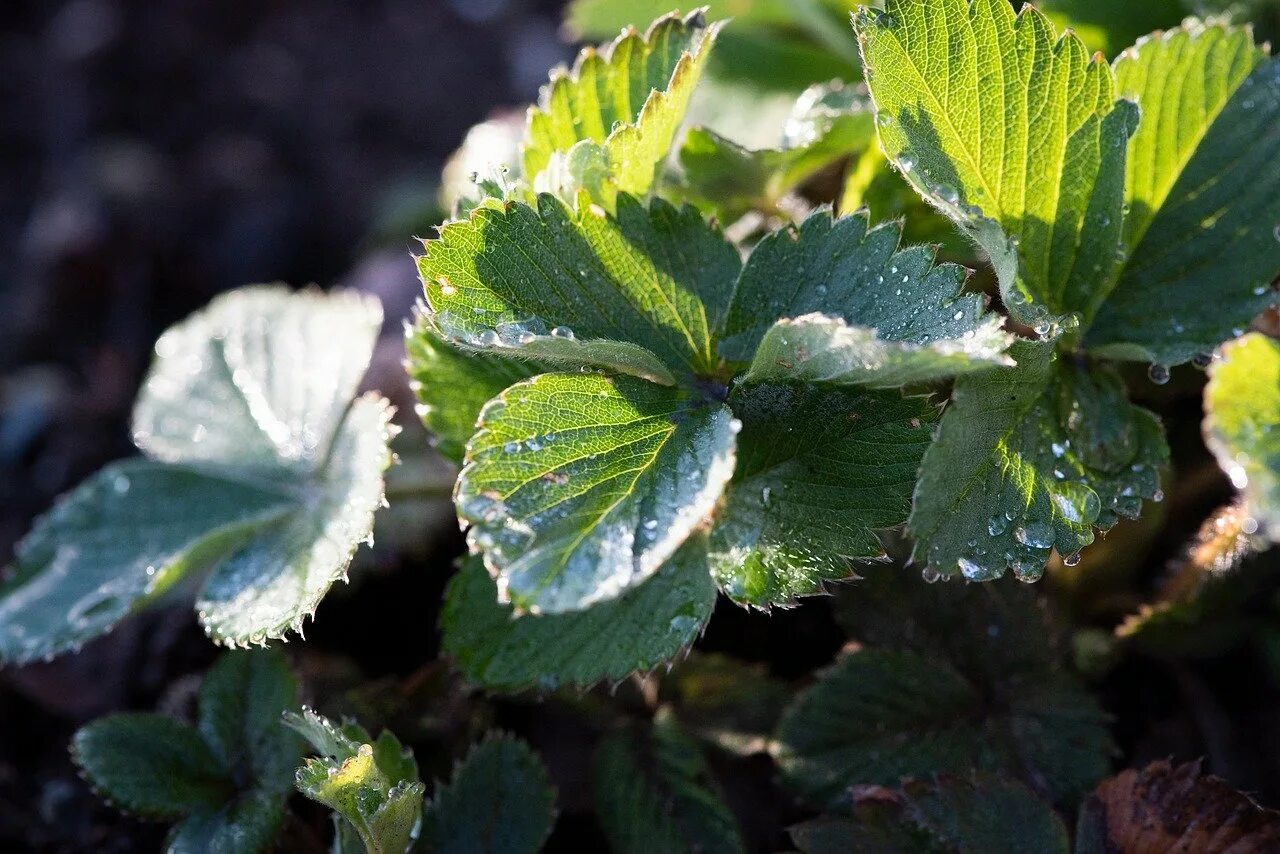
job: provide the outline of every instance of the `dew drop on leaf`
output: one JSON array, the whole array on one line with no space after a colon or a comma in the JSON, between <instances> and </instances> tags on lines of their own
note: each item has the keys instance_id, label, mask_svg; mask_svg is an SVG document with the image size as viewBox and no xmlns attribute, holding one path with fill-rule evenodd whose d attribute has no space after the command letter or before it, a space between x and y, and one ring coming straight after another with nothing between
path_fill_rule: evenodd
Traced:
<instances>
[{"instance_id":1,"label":"dew drop on leaf","mask_svg":"<svg viewBox=\"0 0 1280 854\"><path fill-rule=\"evenodd\" d=\"M922 570L921 575L922 579L927 583L932 584L937 582L941 577L940 573L934 566L927 566Z\"/></svg>"},{"instance_id":2,"label":"dew drop on leaf","mask_svg":"<svg viewBox=\"0 0 1280 854\"><path fill-rule=\"evenodd\" d=\"M551 330L552 337L568 340L574 340L575 335L570 327L562 326L557 326Z\"/></svg>"},{"instance_id":3,"label":"dew drop on leaf","mask_svg":"<svg viewBox=\"0 0 1280 854\"><path fill-rule=\"evenodd\" d=\"M1169 382L1170 378L1170 373L1167 366L1157 363L1153 363L1149 366L1148 375L1150 381L1158 385L1163 385Z\"/></svg>"},{"instance_id":4,"label":"dew drop on leaf","mask_svg":"<svg viewBox=\"0 0 1280 854\"><path fill-rule=\"evenodd\" d=\"M1077 551L1063 557L1063 562L1065 566L1072 567L1077 566L1081 560L1081 553Z\"/></svg>"}]
</instances>

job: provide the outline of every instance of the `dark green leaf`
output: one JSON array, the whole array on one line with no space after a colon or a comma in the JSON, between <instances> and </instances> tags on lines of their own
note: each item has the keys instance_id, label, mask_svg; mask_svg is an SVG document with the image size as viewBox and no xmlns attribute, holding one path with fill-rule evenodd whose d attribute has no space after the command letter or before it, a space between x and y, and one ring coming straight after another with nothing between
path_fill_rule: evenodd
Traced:
<instances>
[{"instance_id":1,"label":"dark green leaf","mask_svg":"<svg viewBox=\"0 0 1280 854\"><path fill-rule=\"evenodd\" d=\"M491 735L475 746L455 768L452 780L438 790L424 817L423 839L435 854L532 854L540 849L550 832L555 816L555 793L543 764L524 742L509 736Z\"/></svg>"},{"instance_id":2,"label":"dark green leaf","mask_svg":"<svg viewBox=\"0 0 1280 854\"><path fill-rule=\"evenodd\" d=\"M584 611L561 614L513 616L511 607L497 602L497 587L477 557L470 558L448 587L442 620L445 648L469 680L490 689L510 692L536 686L549 690L563 684L585 687L604 680L619 681L635 671L647 672L691 645L710 616L715 602L715 587L707 571L704 542L691 542L646 581L610 602L601 602Z\"/></svg>"},{"instance_id":3,"label":"dark green leaf","mask_svg":"<svg viewBox=\"0 0 1280 854\"><path fill-rule=\"evenodd\" d=\"M245 854L268 851L284 819L285 809L278 793L255 790L235 797L218 811L202 810L195 812L173 828L168 841L167 854Z\"/></svg>"}]
</instances>

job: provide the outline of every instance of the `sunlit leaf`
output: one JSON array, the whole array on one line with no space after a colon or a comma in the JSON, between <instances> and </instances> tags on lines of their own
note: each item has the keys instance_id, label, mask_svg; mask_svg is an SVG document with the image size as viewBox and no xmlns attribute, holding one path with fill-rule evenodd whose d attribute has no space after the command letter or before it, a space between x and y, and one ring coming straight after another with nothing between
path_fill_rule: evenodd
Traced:
<instances>
[{"instance_id":1,"label":"sunlit leaf","mask_svg":"<svg viewBox=\"0 0 1280 854\"><path fill-rule=\"evenodd\" d=\"M511 387L484 408L455 492L460 518L470 525L469 541L498 579L500 597L521 609L548 614L576 610L617 596L650 578L712 511L733 471L735 422L727 405L627 377L611 378L594 374L544 374Z\"/></svg>"}]
</instances>

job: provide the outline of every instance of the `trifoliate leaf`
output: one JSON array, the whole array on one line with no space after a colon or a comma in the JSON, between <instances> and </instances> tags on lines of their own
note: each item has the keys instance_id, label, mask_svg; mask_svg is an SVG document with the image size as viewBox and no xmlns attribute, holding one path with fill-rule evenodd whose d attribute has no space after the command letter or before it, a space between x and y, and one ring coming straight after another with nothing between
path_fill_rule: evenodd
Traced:
<instances>
[{"instance_id":1,"label":"trifoliate leaf","mask_svg":"<svg viewBox=\"0 0 1280 854\"><path fill-rule=\"evenodd\" d=\"M812 687L798 697L779 725L775 749L787 783L807 801L819 806L836 803L853 784L896 785L901 777L922 777L938 771L961 773L973 768L1014 773L1057 801L1069 801L1087 791L1109 768L1110 741L1103 712L1085 688L1062 671L1050 643L1050 630L1032 589L1008 579L983 585L925 585L916 574L897 568L868 569L865 580L841 588L836 615L856 639L873 646L846 652Z\"/></svg>"},{"instance_id":2,"label":"trifoliate leaf","mask_svg":"<svg viewBox=\"0 0 1280 854\"><path fill-rule=\"evenodd\" d=\"M1129 146L1126 200L1128 207L1124 236L1128 258L1114 291L1087 334L1084 344L1105 355L1170 365L1185 362L1236 335L1278 298L1269 285L1280 273L1280 176L1271 166L1280 159L1280 61L1269 61L1265 49L1254 45L1251 30L1189 20L1184 25L1122 53L1115 66L1119 93L1138 102L1143 117ZM1205 311L1206 300L1212 300L1213 311Z\"/></svg>"},{"instance_id":3,"label":"trifoliate leaf","mask_svg":"<svg viewBox=\"0 0 1280 854\"><path fill-rule=\"evenodd\" d=\"M691 207L679 209L656 199L649 208L627 195L619 197L616 218L585 204L575 212L551 196L542 195L537 210L520 203L477 208L470 220L443 225L439 239L428 241L417 265L425 288L429 322L447 342L466 349L496 351L505 356L569 365L589 365L670 385L679 377L713 372L717 362L711 336L728 303L741 263L736 250Z\"/></svg>"},{"instance_id":4,"label":"trifoliate leaf","mask_svg":"<svg viewBox=\"0 0 1280 854\"><path fill-rule=\"evenodd\" d=\"M210 669L199 691L199 731L221 763L240 780L253 780L253 785L268 793L288 792L292 785L293 773L301 758L300 738L280 724L281 714L298 706L297 683L282 653L274 649L228 652Z\"/></svg>"},{"instance_id":5,"label":"trifoliate leaf","mask_svg":"<svg viewBox=\"0 0 1280 854\"><path fill-rule=\"evenodd\" d=\"M1236 487L1244 492L1248 509L1262 534L1280 543L1280 341L1254 333L1223 346L1220 356L1210 367L1210 379L1205 391L1204 439Z\"/></svg>"},{"instance_id":6,"label":"trifoliate leaf","mask_svg":"<svg viewBox=\"0 0 1280 854\"><path fill-rule=\"evenodd\" d=\"M988 347L997 347L1002 340L992 320L984 320L981 296L960 296L964 281L964 269L953 265L934 265L933 251L922 246L899 250L901 226L893 223L870 229L864 213L833 219L829 211L817 211L796 228L784 229L766 237L755 247L738 281L726 319L720 353L731 361L746 363L755 355L754 373L789 371L799 353L777 354L787 365L755 352L774 325L817 312L875 332L877 339L928 353L931 348L963 348L981 340ZM1001 362L999 352L982 352L983 362ZM785 332L778 330L769 352L778 351Z\"/></svg>"},{"instance_id":7,"label":"trifoliate leaf","mask_svg":"<svg viewBox=\"0 0 1280 854\"><path fill-rule=\"evenodd\" d=\"M555 793L543 764L524 742L509 736L491 735L471 749L455 769L452 780L437 791L424 816L423 839L434 854L532 854L540 850L551 830L555 814Z\"/></svg>"},{"instance_id":8,"label":"trifoliate leaf","mask_svg":"<svg viewBox=\"0 0 1280 854\"><path fill-rule=\"evenodd\" d=\"M208 565L265 526L278 521L293 510L293 498L276 485L243 481L228 470L135 460L109 465L60 500L17 547L12 574L0 588L0 657L21 663L59 653L105 632L150 599L163 593L181 578Z\"/></svg>"},{"instance_id":9,"label":"trifoliate leaf","mask_svg":"<svg viewBox=\"0 0 1280 854\"><path fill-rule=\"evenodd\" d=\"M751 209L778 214L778 205L785 195L817 172L851 154L874 145L874 117L864 90L838 82L812 86L802 94L781 130L779 147L751 150L702 127L692 128L686 135L679 154L681 173L680 194L726 221L733 221Z\"/></svg>"},{"instance_id":10,"label":"trifoliate leaf","mask_svg":"<svg viewBox=\"0 0 1280 854\"><path fill-rule=\"evenodd\" d=\"M884 551L874 531L900 524L907 513L919 463L929 443L937 409L919 399L905 399L897 393L830 389L801 385L746 385L735 390L729 402L744 426L738 438L738 465L711 535L711 569L722 590L736 601L761 607L792 603L796 597L821 592L825 581L844 579L854 575L853 559L881 558Z\"/></svg>"},{"instance_id":11,"label":"trifoliate leaf","mask_svg":"<svg viewBox=\"0 0 1280 854\"><path fill-rule=\"evenodd\" d=\"M167 843L166 854L244 854L268 851L285 818L285 807L278 793L252 790L232 799L216 811L201 810L193 813L173 828Z\"/></svg>"},{"instance_id":12,"label":"trifoliate leaf","mask_svg":"<svg viewBox=\"0 0 1280 854\"><path fill-rule=\"evenodd\" d=\"M356 725L337 726L305 708L302 714L286 714L284 723L308 739L323 755L308 760L296 773L295 786L306 796L331 808L346 820L371 854L404 854L412 843L420 824L425 787L417 778L416 762L392 734L385 732L373 743L368 742L368 733Z\"/></svg>"},{"instance_id":13,"label":"trifoliate leaf","mask_svg":"<svg viewBox=\"0 0 1280 854\"><path fill-rule=\"evenodd\" d=\"M1137 108L1117 99L1112 71L1099 55L1092 59L1081 41L1069 32L1056 39L1051 22L1028 4L1017 14L1005 0L887 0L882 12L865 7L854 17L885 151L917 190L951 218L987 252L998 275L1005 304L1016 317L1029 322L1078 312L1087 323L1110 290L1118 263L1124 194L1126 143L1137 121Z\"/></svg>"},{"instance_id":14,"label":"trifoliate leaf","mask_svg":"<svg viewBox=\"0 0 1280 854\"><path fill-rule=\"evenodd\" d=\"M1202 775L1199 760L1175 767L1167 760L1159 760L1139 770L1129 769L1103 782L1082 806L1077 829L1077 854L1101 854L1112 851L1268 851L1280 848L1280 813L1262 807L1218 777Z\"/></svg>"},{"instance_id":15,"label":"trifoliate leaf","mask_svg":"<svg viewBox=\"0 0 1280 854\"><path fill-rule=\"evenodd\" d=\"M510 385L542 371L538 366L525 360L508 358L495 354L470 352L453 347L441 340L431 327L424 314L420 313L406 333L406 363L411 385L419 403L417 411L433 438L437 450L448 459L461 463L467 441L474 432L476 421L484 404Z\"/></svg>"},{"instance_id":16,"label":"trifoliate leaf","mask_svg":"<svg viewBox=\"0 0 1280 854\"><path fill-rule=\"evenodd\" d=\"M705 543L693 540L647 580L613 600L597 604L584 611L557 614L513 616L511 607L497 602L497 586L476 556L468 559L447 590L443 616L444 647L469 681L491 690L511 692L537 686L547 690L563 685L586 687L605 680L617 682L634 672L647 672L690 646L712 613L716 592L706 566Z\"/></svg>"},{"instance_id":17,"label":"trifoliate leaf","mask_svg":"<svg viewBox=\"0 0 1280 854\"><path fill-rule=\"evenodd\" d=\"M735 817L720 796L698 746L681 728L670 711L658 714L648 732L622 732L606 738L598 747L594 770L596 814L613 850L622 854L640 854L644 852L740 852L745 849Z\"/></svg>"},{"instance_id":18,"label":"trifoliate leaf","mask_svg":"<svg viewBox=\"0 0 1280 854\"><path fill-rule=\"evenodd\" d=\"M235 785L208 746L195 729L178 721L158 715L128 713L99 718L77 732L70 745L73 758L93 787L118 807L145 817L156 818L177 818L197 810L216 811L233 796Z\"/></svg>"},{"instance_id":19,"label":"trifoliate leaf","mask_svg":"<svg viewBox=\"0 0 1280 854\"><path fill-rule=\"evenodd\" d=\"M735 421L727 405L637 379L589 374L543 374L509 388L485 407L467 453L455 495L460 518L470 526L468 537L473 550L483 550L487 567L497 576L501 600L536 613L555 613L580 609L615 598L653 575L711 512L733 472Z\"/></svg>"},{"instance_id":20,"label":"trifoliate leaf","mask_svg":"<svg viewBox=\"0 0 1280 854\"><path fill-rule=\"evenodd\" d=\"M581 190L587 190L593 201L612 209L618 193L647 194L654 181L657 168L668 154L720 26L706 27L700 12L683 19L673 14L657 19L643 36L629 28L611 44L582 51L570 73L558 72L541 92L538 106L530 110L522 152L524 177L537 192L555 192L570 200Z\"/></svg>"},{"instance_id":21,"label":"trifoliate leaf","mask_svg":"<svg viewBox=\"0 0 1280 854\"><path fill-rule=\"evenodd\" d=\"M1054 352L1052 343L1022 341L1009 350L1018 365L960 378L956 384L953 399L941 422L937 439L925 455L908 525L915 539L914 557L933 573L979 581L1001 576L1008 568L1025 581L1039 578L1051 548L1068 557L1093 541L1093 528L1109 529L1120 516L1138 517L1142 501L1159 494L1159 471L1169 456L1161 426L1153 414L1129 404L1121 378L1109 371L1068 362Z\"/></svg>"},{"instance_id":22,"label":"trifoliate leaf","mask_svg":"<svg viewBox=\"0 0 1280 854\"><path fill-rule=\"evenodd\" d=\"M389 407L374 394L352 403L350 399L367 364L382 314L375 300L350 294L291 293L282 287L251 287L226 295L164 334L135 411L134 440L154 461L131 461L106 468L58 503L18 548L16 565L0 593L0 658L23 661L64 651L110 629L118 621L198 570L213 569L199 600L203 623L215 640L234 645L280 637L312 612L333 581L342 576L357 545L369 537L389 458Z\"/></svg>"},{"instance_id":23,"label":"trifoliate leaf","mask_svg":"<svg viewBox=\"0 0 1280 854\"><path fill-rule=\"evenodd\" d=\"M202 624L214 639L229 644L248 644L300 630L303 617L312 614L333 583L344 577L356 548L371 535L374 514L383 502L383 473L391 461L388 445L392 431L390 407L382 397L371 393L354 402L332 446L331 455L322 480L312 482L304 496L306 512L299 513L238 550L214 569L196 601Z\"/></svg>"}]
</instances>

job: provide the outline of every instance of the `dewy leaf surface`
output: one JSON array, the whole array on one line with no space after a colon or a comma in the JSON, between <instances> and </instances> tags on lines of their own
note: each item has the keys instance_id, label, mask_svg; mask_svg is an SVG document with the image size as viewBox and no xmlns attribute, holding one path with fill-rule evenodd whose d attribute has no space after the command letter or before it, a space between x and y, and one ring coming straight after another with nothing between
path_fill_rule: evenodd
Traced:
<instances>
[{"instance_id":1,"label":"dewy leaf surface","mask_svg":"<svg viewBox=\"0 0 1280 854\"><path fill-rule=\"evenodd\" d=\"M524 175L536 191L554 192L571 199L579 189L586 189L595 201L612 209L619 192L639 195L649 192L658 166L667 156L720 26L706 27L699 13L682 20L674 14L658 19L643 36L629 28L618 39L600 49L585 48L571 72L559 72L542 91L538 106L530 109L522 153Z\"/></svg>"},{"instance_id":2,"label":"dewy leaf surface","mask_svg":"<svg viewBox=\"0 0 1280 854\"><path fill-rule=\"evenodd\" d=\"M896 223L870 228L864 213L835 218L825 209L809 216L798 228L783 229L764 238L752 251L738 282L725 321L719 352L732 362L747 363L755 356L750 373L764 380L797 370L804 379L806 369L816 378L824 376L822 364L806 367L801 344L782 344L797 324L809 328L802 338L832 338L842 326L862 328L862 339L873 333L876 353L913 354L917 362L941 361L928 355L941 356L951 350L971 353L959 362L1006 363L1000 352L1010 339L998 330L998 321L984 317L980 295L962 295L964 268L949 264L935 265L932 250L921 246L899 250L901 227ZM877 384L875 365L864 369L865 384ZM794 320L817 312L829 319ZM924 375L947 375L936 367Z\"/></svg>"},{"instance_id":3,"label":"dewy leaf surface","mask_svg":"<svg viewBox=\"0 0 1280 854\"><path fill-rule=\"evenodd\" d=\"M925 455L908 525L915 539L914 559L927 565L926 572L978 581L999 577L1008 569L1027 581L1039 578L1052 547L1066 557L1094 541L1093 527L1108 529L1122 516L1137 517L1142 500L1157 497L1160 470L1169 455L1160 424L1153 414L1129 404L1121 378L1105 369L1076 366L1055 353L1051 342L1020 341L1009 352L1019 365L961 378L956 384L952 403L942 418L937 439Z\"/></svg>"},{"instance_id":4,"label":"dewy leaf surface","mask_svg":"<svg viewBox=\"0 0 1280 854\"><path fill-rule=\"evenodd\" d=\"M736 819L719 794L700 749L669 712L659 714L648 732L621 732L604 739L597 750L594 775L596 813L613 850L622 854L643 854L655 851L670 852L731 854L745 850Z\"/></svg>"},{"instance_id":5,"label":"dewy leaf surface","mask_svg":"<svg viewBox=\"0 0 1280 854\"><path fill-rule=\"evenodd\" d=\"M61 500L18 547L16 563L0 591L0 658L24 661L61 652L101 633L196 571L211 570L201 597L202 621L216 640L233 645L260 642L299 627L335 579L343 575L355 548L371 534L373 510L381 503L383 474L389 463L389 406L375 394L350 402L365 369L382 316L376 300L347 293L292 293L282 287L252 287L225 295L163 335L135 411L134 437L149 459L110 465Z\"/></svg>"},{"instance_id":6,"label":"dewy leaf surface","mask_svg":"<svg viewBox=\"0 0 1280 854\"><path fill-rule=\"evenodd\" d=\"M1085 345L1106 355L1171 365L1186 361L1236 335L1277 298L1270 285L1280 273L1280 171L1274 168L1280 157L1280 64L1254 43L1251 30L1189 20L1183 26L1143 42L1122 54L1115 64L1119 93L1138 102L1143 117L1129 145L1125 239L1128 258L1114 291L1085 337Z\"/></svg>"},{"instance_id":7,"label":"dewy leaf surface","mask_svg":"<svg viewBox=\"0 0 1280 854\"><path fill-rule=\"evenodd\" d=\"M511 692L536 687L547 691L563 685L588 687L604 680L618 682L634 672L647 672L691 646L711 615L717 593L708 571L705 543L695 537L648 579L609 602L601 602L585 610L560 614L513 614L510 606L497 602L497 587L478 556L469 557L447 590L442 621L445 649L468 680L493 691Z\"/></svg>"},{"instance_id":8,"label":"dewy leaf surface","mask_svg":"<svg viewBox=\"0 0 1280 854\"><path fill-rule=\"evenodd\" d=\"M711 335L725 310L741 266L737 251L691 207L676 208L657 199L648 207L628 195L619 197L616 218L589 204L573 211L552 196L542 195L537 210L521 203L479 207L468 220L443 225L439 239L428 241L418 264L426 295L429 321L446 341L460 347L550 363L593 366L670 385L680 378L713 371L716 364Z\"/></svg>"},{"instance_id":9,"label":"dewy leaf surface","mask_svg":"<svg viewBox=\"0 0 1280 854\"><path fill-rule=\"evenodd\" d=\"M824 581L846 579L854 574L853 560L881 558L883 549L874 531L901 523L909 511L911 490L936 417L936 408L919 399L905 399L896 392L871 392L783 384L744 386L734 391L730 402L744 426L738 438L738 466L711 536L711 570L722 590L737 602L761 606L792 603L796 597L822 592Z\"/></svg>"},{"instance_id":10,"label":"dewy leaf surface","mask_svg":"<svg viewBox=\"0 0 1280 854\"><path fill-rule=\"evenodd\" d=\"M501 598L526 611L553 613L575 610L614 598L652 576L713 509L733 471L735 422L727 405L632 378L584 374L544 374L513 386L485 407L468 450L455 495L460 518L470 526L469 541L498 579Z\"/></svg>"},{"instance_id":11,"label":"dewy leaf surface","mask_svg":"<svg viewBox=\"0 0 1280 854\"><path fill-rule=\"evenodd\" d=\"M435 854L521 854L539 851L551 831L555 813L555 793L543 763L524 742L510 736L492 735L473 747L455 769L452 779L438 790L424 814L423 838Z\"/></svg>"},{"instance_id":12,"label":"dewy leaf surface","mask_svg":"<svg viewBox=\"0 0 1280 854\"><path fill-rule=\"evenodd\" d=\"M433 331L425 315L420 313L406 335L406 362L411 388L418 401L417 412L432 435L437 451L457 464L462 462L466 443L474 432L476 422L484 405L508 386L541 372L538 364L525 360L505 357L498 354L470 352L448 345Z\"/></svg>"},{"instance_id":13,"label":"dewy leaf surface","mask_svg":"<svg viewBox=\"0 0 1280 854\"><path fill-rule=\"evenodd\" d=\"M887 0L883 12L864 8L854 17L885 151L915 188L963 229L988 253L999 277L1005 305L1024 322L1079 312L1087 323L1114 283L1122 223L1126 144L1138 117L1132 104L1117 101L1112 71L1099 55L1091 59L1081 40L1069 33L1057 38L1050 21L1028 4L1019 14L1004 0Z\"/></svg>"},{"instance_id":14,"label":"dewy leaf surface","mask_svg":"<svg viewBox=\"0 0 1280 854\"><path fill-rule=\"evenodd\" d=\"M1243 490L1248 508L1258 523L1260 531L1275 541L1280 541L1280 342L1256 332L1223 346L1220 358L1210 366L1210 380L1206 388L1204 430L1206 442L1237 488Z\"/></svg>"}]
</instances>

